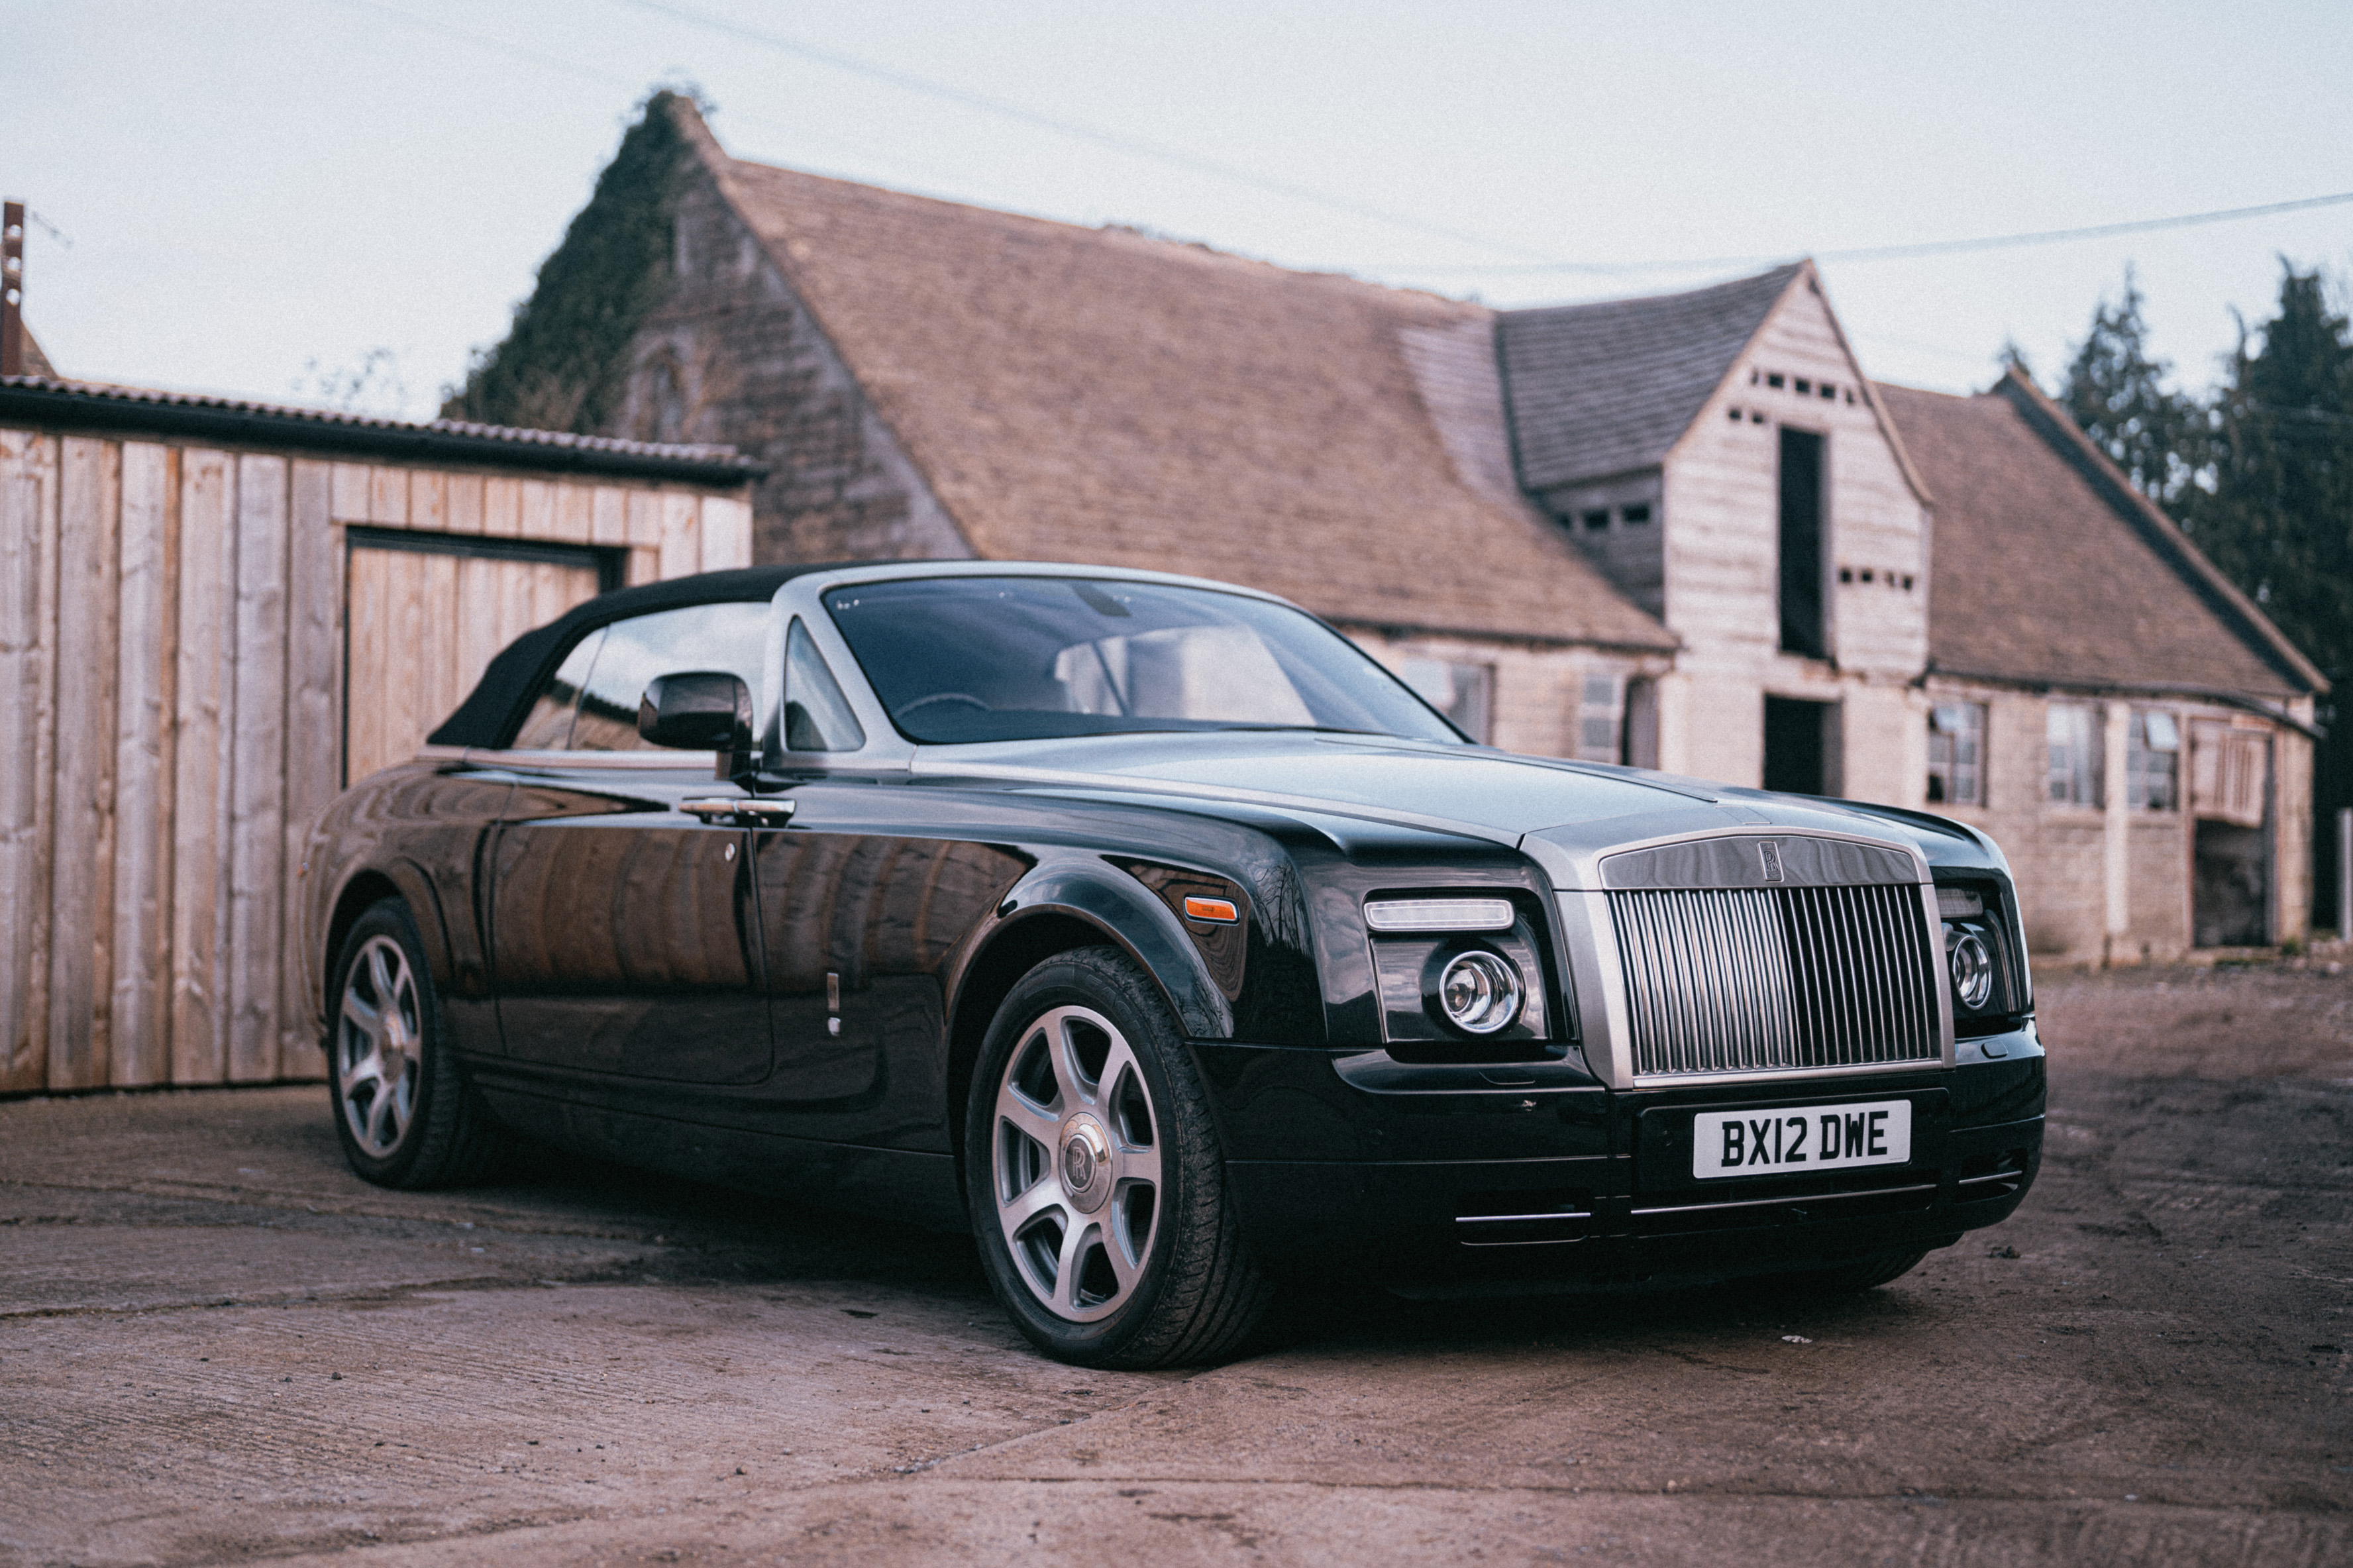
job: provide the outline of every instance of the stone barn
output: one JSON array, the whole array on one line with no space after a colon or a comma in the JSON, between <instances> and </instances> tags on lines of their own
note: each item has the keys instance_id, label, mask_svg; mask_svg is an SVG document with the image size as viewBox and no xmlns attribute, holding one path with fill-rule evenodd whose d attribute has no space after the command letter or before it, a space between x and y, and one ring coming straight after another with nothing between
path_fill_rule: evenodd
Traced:
<instances>
[{"instance_id":1,"label":"stone barn","mask_svg":"<svg viewBox=\"0 0 2353 1568\"><path fill-rule=\"evenodd\" d=\"M2067 960L2121 960L2298 938L2306 923L2309 748L2318 673L2019 377L1973 399L1878 386L1864 373L1810 263L1669 296L1514 311L1271 266L1117 227L1090 230L732 159L684 99L658 96L498 346L446 413L645 440L730 442L767 467L754 494L753 553L761 561L921 557L1102 561L1237 580L1287 595L1345 629L1478 739L1508 748L1946 812L1993 830L2013 855L2037 951Z\"/></svg>"}]
</instances>

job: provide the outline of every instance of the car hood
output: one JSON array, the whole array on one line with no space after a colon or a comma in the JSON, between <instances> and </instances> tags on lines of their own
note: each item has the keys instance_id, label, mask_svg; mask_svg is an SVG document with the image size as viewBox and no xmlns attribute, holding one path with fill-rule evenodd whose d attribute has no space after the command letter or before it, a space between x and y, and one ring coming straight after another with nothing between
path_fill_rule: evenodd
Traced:
<instances>
[{"instance_id":1,"label":"car hood","mask_svg":"<svg viewBox=\"0 0 2353 1568\"><path fill-rule=\"evenodd\" d=\"M1640 840L1730 829L1824 831L1873 839L1943 862L1984 863L1990 845L1965 827L1926 816L1812 797L1775 795L1635 769L1517 755L1487 748L1318 732L1226 731L1107 736L919 749L913 765L919 776L982 778L1048 788L1227 802L1385 823L1511 844L1543 864L1559 887L1589 885L1590 858L1596 851Z\"/></svg>"}]
</instances>

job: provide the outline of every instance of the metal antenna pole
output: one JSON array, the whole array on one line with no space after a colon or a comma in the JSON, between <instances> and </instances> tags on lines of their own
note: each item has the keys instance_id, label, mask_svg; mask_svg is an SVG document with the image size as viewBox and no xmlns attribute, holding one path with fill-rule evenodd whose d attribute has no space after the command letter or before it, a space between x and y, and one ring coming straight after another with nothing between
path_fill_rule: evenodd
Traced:
<instances>
[{"instance_id":1,"label":"metal antenna pole","mask_svg":"<svg viewBox=\"0 0 2353 1568\"><path fill-rule=\"evenodd\" d=\"M0 375L16 376L24 374L24 332L22 320L24 262L25 210L22 202L7 201L0 216Z\"/></svg>"}]
</instances>

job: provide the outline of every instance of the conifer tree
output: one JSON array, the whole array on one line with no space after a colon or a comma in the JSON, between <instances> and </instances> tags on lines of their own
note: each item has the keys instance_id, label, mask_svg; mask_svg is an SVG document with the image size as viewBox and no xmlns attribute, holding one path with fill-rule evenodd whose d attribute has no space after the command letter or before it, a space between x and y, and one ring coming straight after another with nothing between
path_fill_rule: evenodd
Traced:
<instances>
[{"instance_id":1,"label":"conifer tree","mask_svg":"<svg viewBox=\"0 0 2353 1568\"><path fill-rule=\"evenodd\" d=\"M2353 666L2353 326L2328 307L2322 275L2284 267L2277 315L2252 333L2243 329L2214 404L2215 464L2211 495L2199 497L2188 510L2200 546L2334 680Z\"/></svg>"},{"instance_id":2,"label":"conifer tree","mask_svg":"<svg viewBox=\"0 0 2353 1568\"><path fill-rule=\"evenodd\" d=\"M2323 735L2314 756L2315 921L2345 929L2353 912L2336 909L2336 811L2353 803L2353 325L2329 307L2325 279L2317 269L2301 273L2284 260L2278 313L2252 331L2243 329L2212 405L2213 458L2211 487L2186 491L2183 521L2201 548L2321 669L2336 689L2317 707Z\"/></svg>"},{"instance_id":3,"label":"conifer tree","mask_svg":"<svg viewBox=\"0 0 2353 1568\"><path fill-rule=\"evenodd\" d=\"M2149 353L2143 297L2132 269L2127 267L2121 300L2112 306L2105 298L2096 308L2090 331L2067 371L2058 400L2076 422L2115 461L2136 489L2162 504L2176 500L2205 464L2207 423L2195 399L2166 386L2172 366Z\"/></svg>"}]
</instances>

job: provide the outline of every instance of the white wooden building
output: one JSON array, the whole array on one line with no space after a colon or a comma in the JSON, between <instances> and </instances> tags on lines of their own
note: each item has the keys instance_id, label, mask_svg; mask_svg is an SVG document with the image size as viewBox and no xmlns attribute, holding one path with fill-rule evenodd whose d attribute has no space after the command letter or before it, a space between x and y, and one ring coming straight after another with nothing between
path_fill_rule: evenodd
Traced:
<instances>
[{"instance_id":1,"label":"white wooden building","mask_svg":"<svg viewBox=\"0 0 2353 1568\"><path fill-rule=\"evenodd\" d=\"M750 468L726 448L674 447L442 424L425 426L26 377L0 379L0 1093L317 1077L324 1061L301 1016L290 914L307 826L347 780L411 756L505 641L607 587L748 562Z\"/></svg>"}]
</instances>

